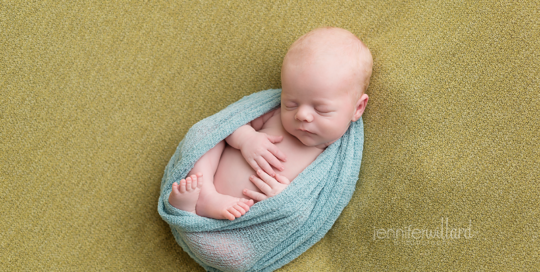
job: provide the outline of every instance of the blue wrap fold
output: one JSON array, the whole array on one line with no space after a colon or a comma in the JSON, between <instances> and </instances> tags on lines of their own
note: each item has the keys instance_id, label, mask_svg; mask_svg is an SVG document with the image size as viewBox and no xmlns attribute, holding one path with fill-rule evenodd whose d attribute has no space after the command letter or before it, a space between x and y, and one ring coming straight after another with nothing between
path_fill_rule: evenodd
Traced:
<instances>
[{"instance_id":1,"label":"blue wrap fold","mask_svg":"<svg viewBox=\"0 0 540 272\"><path fill-rule=\"evenodd\" d=\"M297 257L318 241L327 233L351 198L355 188L359 173L363 147L363 126L362 119L352 123L346 133L318 156L316 160L297 176L285 190L276 196L255 204L245 215L232 221L206 218L174 208L167 202L173 183L185 178L199 158L238 128L263 114L280 105L281 89L272 89L252 94L243 98L217 113L196 123L188 132L180 143L165 170L161 185L161 192L158 204L158 211L161 216L170 226L177 242L193 259L208 271L272 271L281 267Z\"/></svg>"}]
</instances>

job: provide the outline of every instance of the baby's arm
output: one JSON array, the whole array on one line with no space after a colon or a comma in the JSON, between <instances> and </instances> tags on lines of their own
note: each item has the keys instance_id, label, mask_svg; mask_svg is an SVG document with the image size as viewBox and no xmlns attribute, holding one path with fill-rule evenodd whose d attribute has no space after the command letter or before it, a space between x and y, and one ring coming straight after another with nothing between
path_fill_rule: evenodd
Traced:
<instances>
[{"instance_id":1,"label":"baby's arm","mask_svg":"<svg viewBox=\"0 0 540 272\"><path fill-rule=\"evenodd\" d=\"M256 131L258 131L263 128L264 124L272 117L279 108L266 113L263 115L255 119L249 123L254 129Z\"/></svg>"},{"instance_id":2,"label":"baby's arm","mask_svg":"<svg viewBox=\"0 0 540 272\"><path fill-rule=\"evenodd\" d=\"M243 126L238 129L225 139L228 144L233 147L240 150L247 163L256 171L260 169L263 170L272 176L276 176L271 166L272 166L283 172L284 168L280 160L285 161L286 157L274 144L283 140L283 136L275 136L267 135L266 133L258 132L264 125L274 114L278 109L271 111Z\"/></svg>"}]
</instances>

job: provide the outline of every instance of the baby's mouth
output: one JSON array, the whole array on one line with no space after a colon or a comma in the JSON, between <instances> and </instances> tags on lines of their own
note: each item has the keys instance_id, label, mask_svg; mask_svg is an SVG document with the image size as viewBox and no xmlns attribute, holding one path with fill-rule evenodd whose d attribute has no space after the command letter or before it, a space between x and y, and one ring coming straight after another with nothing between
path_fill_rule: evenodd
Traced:
<instances>
[{"instance_id":1,"label":"baby's mouth","mask_svg":"<svg viewBox=\"0 0 540 272\"><path fill-rule=\"evenodd\" d=\"M313 133L308 130L301 128L297 129L303 132L304 132L311 134L315 134Z\"/></svg>"}]
</instances>

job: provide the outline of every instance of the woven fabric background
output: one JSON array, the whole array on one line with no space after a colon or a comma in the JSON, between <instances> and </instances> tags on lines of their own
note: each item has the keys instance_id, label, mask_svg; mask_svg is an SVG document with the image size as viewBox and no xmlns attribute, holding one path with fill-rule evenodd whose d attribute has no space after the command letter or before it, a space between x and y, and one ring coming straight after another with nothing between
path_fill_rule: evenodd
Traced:
<instances>
[{"instance_id":1,"label":"woven fabric background","mask_svg":"<svg viewBox=\"0 0 540 272\"><path fill-rule=\"evenodd\" d=\"M540 4L529 1L344 1L0 1L0 264L1 270L198 271L202 269L175 243L169 228L156 211L160 182L166 164L190 126L244 96L265 89L280 88L280 65L289 45L303 34L319 26L338 26L352 31L368 45L374 57L374 71L368 92L370 99L364 116L365 146L359 181L353 199L326 237L280 271L478 270L531 271L540 266L540 115ZM428 239L427 232L439 235Z\"/></svg>"}]
</instances>

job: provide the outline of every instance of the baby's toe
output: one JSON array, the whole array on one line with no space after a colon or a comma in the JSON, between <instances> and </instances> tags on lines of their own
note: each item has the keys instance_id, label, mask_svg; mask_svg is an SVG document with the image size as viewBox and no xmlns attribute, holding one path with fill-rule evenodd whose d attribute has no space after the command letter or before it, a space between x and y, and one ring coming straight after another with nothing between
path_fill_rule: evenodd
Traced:
<instances>
[{"instance_id":1,"label":"baby's toe","mask_svg":"<svg viewBox=\"0 0 540 272\"><path fill-rule=\"evenodd\" d=\"M183 178L180 182L179 186L176 188L178 188L178 192L181 193L185 193L186 191L186 180L184 179Z\"/></svg>"},{"instance_id":2,"label":"baby's toe","mask_svg":"<svg viewBox=\"0 0 540 272\"><path fill-rule=\"evenodd\" d=\"M242 215L244 215L246 212L246 210L238 204L234 206L235 210L236 210Z\"/></svg>"},{"instance_id":3,"label":"baby's toe","mask_svg":"<svg viewBox=\"0 0 540 272\"><path fill-rule=\"evenodd\" d=\"M191 177L187 177L189 178L186 178L186 191L191 191L192 189L192 181Z\"/></svg>"},{"instance_id":4,"label":"baby's toe","mask_svg":"<svg viewBox=\"0 0 540 272\"><path fill-rule=\"evenodd\" d=\"M191 186L188 188L192 190L197 188L198 179L196 175L192 175L191 178Z\"/></svg>"},{"instance_id":5,"label":"baby's toe","mask_svg":"<svg viewBox=\"0 0 540 272\"><path fill-rule=\"evenodd\" d=\"M249 211L250 208L246 203L242 202L238 202L238 204L236 204L245 210L245 212Z\"/></svg>"},{"instance_id":6,"label":"baby's toe","mask_svg":"<svg viewBox=\"0 0 540 272\"><path fill-rule=\"evenodd\" d=\"M247 200L249 199L242 198L239 200L244 203L250 207L254 205L254 201L251 199Z\"/></svg>"},{"instance_id":7,"label":"baby's toe","mask_svg":"<svg viewBox=\"0 0 540 272\"><path fill-rule=\"evenodd\" d=\"M202 188L203 180L202 174L198 173L200 174L197 174L197 183L194 189L197 188Z\"/></svg>"},{"instance_id":8,"label":"baby's toe","mask_svg":"<svg viewBox=\"0 0 540 272\"><path fill-rule=\"evenodd\" d=\"M235 206L233 206L227 209L232 215L233 215L237 218L241 216L242 214L237 210L236 210Z\"/></svg>"},{"instance_id":9,"label":"baby's toe","mask_svg":"<svg viewBox=\"0 0 540 272\"><path fill-rule=\"evenodd\" d=\"M227 210L226 209L223 213L223 216L227 219L232 221L236 218L232 213Z\"/></svg>"},{"instance_id":10,"label":"baby's toe","mask_svg":"<svg viewBox=\"0 0 540 272\"><path fill-rule=\"evenodd\" d=\"M179 186L175 181L172 185L172 192L173 194L177 194L179 190L178 186L179 188Z\"/></svg>"}]
</instances>

